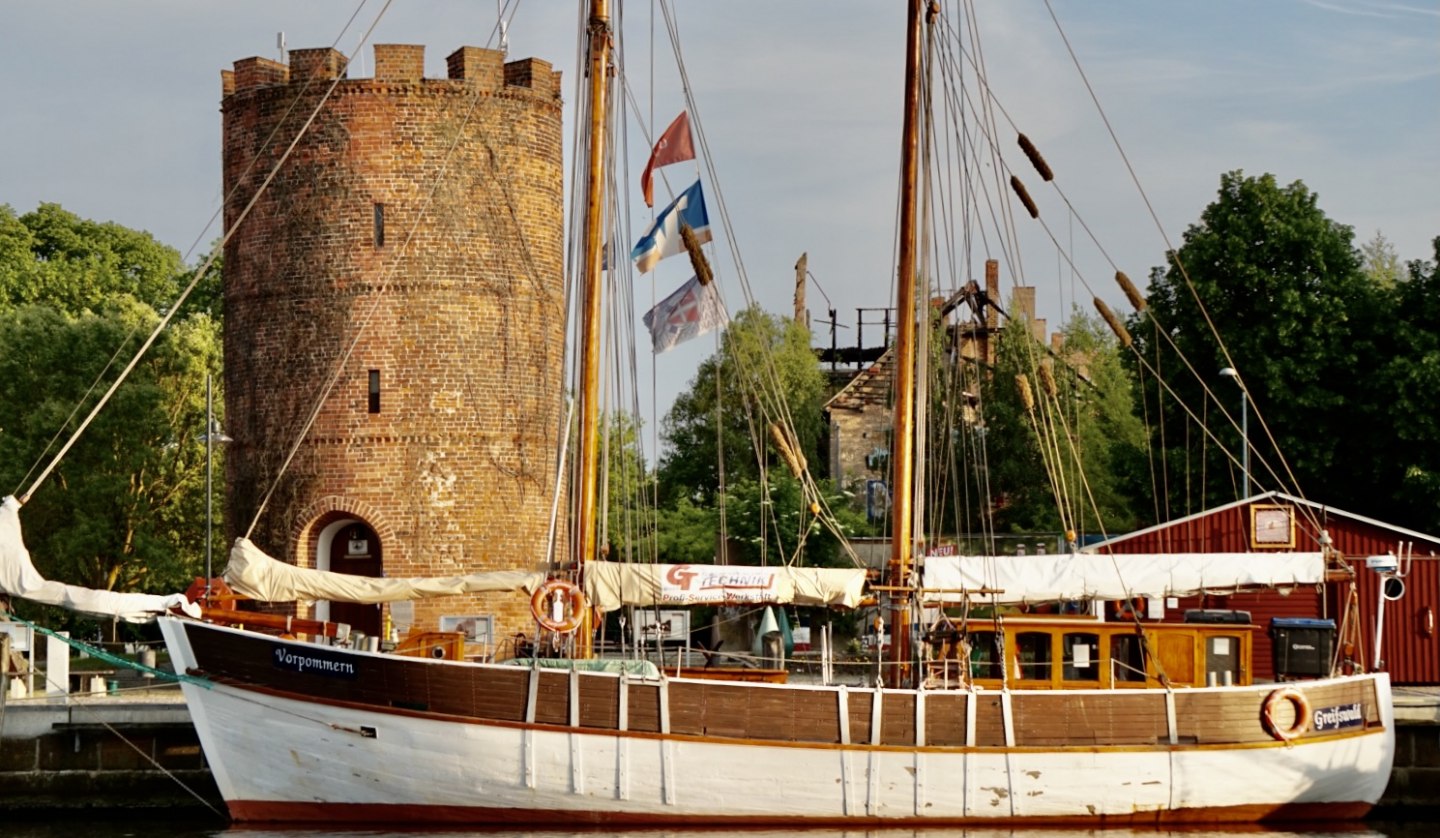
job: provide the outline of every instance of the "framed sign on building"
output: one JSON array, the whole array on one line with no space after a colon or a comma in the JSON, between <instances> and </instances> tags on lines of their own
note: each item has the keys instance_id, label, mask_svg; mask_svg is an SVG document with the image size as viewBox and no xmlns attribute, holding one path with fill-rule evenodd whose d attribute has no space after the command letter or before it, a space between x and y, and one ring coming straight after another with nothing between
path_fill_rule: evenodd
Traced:
<instances>
[{"instance_id":1,"label":"framed sign on building","mask_svg":"<svg viewBox=\"0 0 1440 838\"><path fill-rule=\"evenodd\" d=\"M1255 504L1250 507L1251 517L1251 546L1258 548L1295 548L1294 507L1287 504Z\"/></svg>"}]
</instances>

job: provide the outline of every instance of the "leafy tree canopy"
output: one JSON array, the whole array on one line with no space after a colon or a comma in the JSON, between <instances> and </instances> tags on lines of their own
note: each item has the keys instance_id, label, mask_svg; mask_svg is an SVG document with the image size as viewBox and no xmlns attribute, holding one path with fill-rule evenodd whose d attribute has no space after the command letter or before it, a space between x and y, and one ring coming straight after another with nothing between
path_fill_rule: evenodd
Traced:
<instances>
[{"instance_id":1,"label":"leafy tree canopy","mask_svg":"<svg viewBox=\"0 0 1440 838\"><path fill-rule=\"evenodd\" d=\"M0 309L37 302L71 314L96 309L118 295L128 295L155 309L164 310L179 294L178 280L185 269L178 251L156 241L150 234L111 223L84 220L54 204L47 203L17 218L9 205L0 205Z\"/></svg>"},{"instance_id":2,"label":"leafy tree canopy","mask_svg":"<svg viewBox=\"0 0 1440 838\"><path fill-rule=\"evenodd\" d=\"M1386 415L1392 419L1389 426L1375 430L1390 444L1389 463L1393 469L1382 486L1374 487L1390 508L1387 520L1408 521L1413 528L1426 532L1440 532L1440 445L1440 417L1434 409L1434 394L1440 391L1440 236L1433 241L1434 262L1414 261L1407 266L1407 279L1396 288L1399 315L1390 334L1393 342L1378 360L1373 379L1376 392L1385 398Z\"/></svg>"},{"instance_id":3,"label":"leafy tree canopy","mask_svg":"<svg viewBox=\"0 0 1440 838\"><path fill-rule=\"evenodd\" d=\"M801 325L751 306L735 317L725 332L719 352L701 364L688 390L679 395L664 422L663 433L666 450L660 461L659 474L662 502L683 496L705 501L713 498L720 485L722 453L726 480L758 479L762 461L771 459L768 424L788 421L793 427L801 453L813 467L825 463L818 450L823 428L824 377L811 351L809 332Z\"/></svg>"},{"instance_id":4,"label":"leafy tree canopy","mask_svg":"<svg viewBox=\"0 0 1440 838\"><path fill-rule=\"evenodd\" d=\"M160 592L182 591L200 570L203 554L205 376L220 372L221 346L218 322L203 311L175 319L29 501L23 513L27 542L38 570L49 578L89 587ZM177 253L141 231L80 219L53 204L43 204L34 212L19 217L7 206L0 205L0 485L7 494L28 490L160 320L159 310L173 302L185 269Z\"/></svg>"},{"instance_id":5,"label":"leafy tree canopy","mask_svg":"<svg viewBox=\"0 0 1440 838\"><path fill-rule=\"evenodd\" d=\"M162 592L181 591L198 571L203 549L203 482L204 374L219 370L220 334L208 317L200 316L174 325L156 344L28 503L24 513L27 542L39 571L50 578L94 588ZM158 320L154 312L138 302L121 300L100 313L73 315L33 304L0 313L0 346L21 349L0 354L0 477L7 492L27 490L39 467L49 462L117 372L118 364L103 374L101 387L91 389L119 345L128 356Z\"/></svg>"},{"instance_id":6,"label":"leafy tree canopy","mask_svg":"<svg viewBox=\"0 0 1440 838\"><path fill-rule=\"evenodd\" d=\"M841 537L848 538L865 533L864 513L854 510L828 480L819 485L824 505L834 516L834 524L839 533L824 525L814 512L799 480L783 465L770 468L763 481L745 477L727 487L726 508L727 533L745 564L781 564L796 560L805 566L850 567L851 563L841 544Z\"/></svg>"},{"instance_id":7,"label":"leafy tree canopy","mask_svg":"<svg viewBox=\"0 0 1440 838\"><path fill-rule=\"evenodd\" d=\"M1251 474L1257 489L1302 487L1305 492L1352 511L1375 511L1370 500L1383 447L1372 434L1357 433L1381 418L1383 409L1369 385L1370 371L1394 310L1383 283L1364 272L1351 229L1328 218L1318 206L1318 197L1298 181L1282 188L1270 174L1250 178L1237 171L1223 174L1218 197L1185 233L1183 246L1152 273L1148 296L1149 314L1131 320L1138 352L1152 367L1140 376L1156 445L1170 469L1156 484L1169 487L1164 509L1181 514L1240 497L1244 483L1234 463L1200 432L1197 421L1179 407L1186 404L1209 428L1221 427L1221 439L1231 452L1241 452L1239 431L1217 417L1221 408L1237 419L1241 401L1232 383L1218 375L1222 367L1235 367L1248 393L1250 409ZM1153 384L1155 374L1165 379L1175 396L1164 394ZM1224 339L1228 354L1222 352L1209 323Z\"/></svg>"},{"instance_id":8,"label":"leafy tree canopy","mask_svg":"<svg viewBox=\"0 0 1440 838\"><path fill-rule=\"evenodd\" d=\"M1013 321L1000 333L994 377L984 401L985 450L998 530L1015 532L1076 530L1077 534L1124 531L1137 525L1134 465L1144 444L1143 427L1135 415L1130 379L1120 359L1118 342L1101 321L1076 310L1062 329L1062 348L1053 354L1032 337L1027 322Z\"/></svg>"}]
</instances>

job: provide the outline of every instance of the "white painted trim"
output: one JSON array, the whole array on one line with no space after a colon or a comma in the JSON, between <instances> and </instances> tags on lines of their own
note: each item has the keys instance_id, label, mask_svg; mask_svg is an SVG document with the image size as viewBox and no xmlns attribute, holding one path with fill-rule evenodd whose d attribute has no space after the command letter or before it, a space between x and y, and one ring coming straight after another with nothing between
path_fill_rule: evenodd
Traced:
<instances>
[{"instance_id":1,"label":"white painted trim","mask_svg":"<svg viewBox=\"0 0 1440 838\"><path fill-rule=\"evenodd\" d=\"M923 689L915 692L915 742L918 747L924 747L926 743L926 704L925 699L926 693Z\"/></svg>"},{"instance_id":2,"label":"white painted trim","mask_svg":"<svg viewBox=\"0 0 1440 838\"><path fill-rule=\"evenodd\" d=\"M966 746L972 747L976 745L977 727L977 701L980 694L975 688L968 691L966 703L966 730L964 742Z\"/></svg>"},{"instance_id":3,"label":"white painted trim","mask_svg":"<svg viewBox=\"0 0 1440 838\"><path fill-rule=\"evenodd\" d=\"M538 695L540 676L540 670L538 666L532 666L529 670L526 700L526 705L524 721L528 724L536 723Z\"/></svg>"},{"instance_id":4,"label":"white painted trim","mask_svg":"<svg viewBox=\"0 0 1440 838\"><path fill-rule=\"evenodd\" d=\"M628 690L630 681L629 672L623 672L620 678L618 688L617 728L621 731L628 731Z\"/></svg>"},{"instance_id":5,"label":"white painted trim","mask_svg":"<svg viewBox=\"0 0 1440 838\"><path fill-rule=\"evenodd\" d=\"M1178 724L1174 690L1167 686L1164 697L1167 721L1168 739L1169 744L1174 745L1178 744Z\"/></svg>"},{"instance_id":6,"label":"white painted trim","mask_svg":"<svg viewBox=\"0 0 1440 838\"><path fill-rule=\"evenodd\" d=\"M1016 743L1012 702L1012 694L1007 688L1000 692L1001 711L1005 746L1009 748L1015 747Z\"/></svg>"},{"instance_id":7,"label":"white painted trim","mask_svg":"<svg viewBox=\"0 0 1440 838\"><path fill-rule=\"evenodd\" d=\"M881 729L883 718L883 703L884 689L876 689L873 694L870 718L870 744L879 746L882 742Z\"/></svg>"}]
</instances>

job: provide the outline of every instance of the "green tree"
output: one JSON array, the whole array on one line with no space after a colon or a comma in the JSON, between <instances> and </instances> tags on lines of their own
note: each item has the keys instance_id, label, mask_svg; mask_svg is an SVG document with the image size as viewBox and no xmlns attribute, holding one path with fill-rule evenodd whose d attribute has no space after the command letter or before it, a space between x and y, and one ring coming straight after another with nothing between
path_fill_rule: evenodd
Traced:
<instances>
[{"instance_id":1,"label":"green tree","mask_svg":"<svg viewBox=\"0 0 1440 838\"><path fill-rule=\"evenodd\" d=\"M1240 396L1218 370L1229 365L1239 371L1250 398L1251 476L1257 488L1297 489L1353 511L1376 511L1372 503L1381 443L1360 429L1374 427L1384 411L1367 382L1380 337L1394 308L1381 283L1364 273L1351 229L1328 218L1318 206L1318 197L1299 182L1281 188L1271 174L1248 178L1238 171L1222 175L1219 196L1187 231L1181 248L1152 273L1148 295L1149 315L1131 320L1138 353L1152 368L1140 377L1150 383L1142 390L1154 440L1170 470L1156 481L1169 489L1163 505L1172 515L1232 500L1243 494L1243 479L1233 461L1204 437L1195 421L1178 406L1187 404L1237 457L1242 448L1238 429L1220 419L1218 403L1205 397L1207 385L1230 416L1239 416ZM1152 384L1157 373L1174 392L1173 398ZM1221 352L1214 333L1222 334L1230 355Z\"/></svg>"},{"instance_id":2,"label":"green tree","mask_svg":"<svg viewBox=\"0 0 1440 838\"><path fill-rule=\"evenodd\" d=\"M606 463L604 474L606 539L611 559L643 562L652 558L654 545L654 477L647 469L640 437L641 423L639 419L627 414L613 414L606 419L602 450Z\"/></svg>"},{"instance_id":3,"label":"green tree","mask_svg":"<svg viewBox=\"0 0 1440 838\"><path fill-rule=\"evenodd\" d=\"M70 314L96 309L119 295L128 295L162 312L175 300L180 287L177 281L186 269L177 251L156 241L150 234L109 222L92 222L78 217L55 204L47 203L16 219L9 206L0 206L0 288L0 308L39 302Z\"/></svg>"},{"instance_id":4,"label":"green tree","mask_svg":"<svg viewBox=\"0 0 1440 838\"><path fill-rule=\"evenodd\" d=\"M726 496L727 534L746 564L781 564L795 560L806 566L833 567L852 566L840 540L865 532L863 513L854 510L828 480L818 484L822 510L828 508L834 517L834 529L822 522L799 480L786 467L779 466L769 469L764 481L747 477L728 485Z\"/></svg>"},{"instance_id":5,"label":"green tree","mask_svg":"<svg viewBox=\"0 0 1440 838\"><path fill-rule=\"evenodd\" d=\"M657 560L666 563L714 563L718 548L718 535L720 531L718 510L710 506L700 506L687 497L678 497L670 506L659 509L657 515Z\"/></svg>"},{"instance_id":6,"label":"green tree","mask_svg":"<svg viewBox=\"0 0 1440 838\"><path fill-rule=\"evenodd\" d=\"M1131 380L1121 360L1118 342L1101 321L1076 310L1062 329L1063 347L1053 355L1031 336L1028 324L1013 320L998 339L995 373L984 402L986 457L989 467L989 484L998 505L995 513L996 529L1014 531L1059 531L1072 526L1078 533L1124 531L1137 525L1134 464L1144 443L1143 427L1135 415Z\"/></svg>"},{"instance_id":7,"label":"green tree","mask_svg":"<svg viewBox=\"0 0 1440 838\"><path fill-rule=\"evenodd\" d=\"M1433 241L1434 262L1415 261L1408 264L1408 280L1397 286L1398 306L1394 326L1386 335L1394 341L1384 349L1372 378L1377 397L1384 396L1385 415L1391 418L1391 425L1373 431L1389 442L1391 451L1382 464L1390 468L1373 488L1390 508L1385 520L1398 520L1424 532L1440 532L1440 449L1434 442L1440 438L1440 417L1434 411L1434 394L1440 391L1440 236Z\"/></svg>"},{"instance_id":8,"label":"green tree","mask_svg":"<svg viewBox=\"0 0 1440 838\"><path fill-rule=\"evenodd\" d=\"M29 501L22 515L36 568L49 578L90 587L163 592L182 590L200 569L204 546L204 449L202 443L205 375L218 373L221 353L218 323L205 313L182 315L168 328ZM17 494L28 489L159 322L159 311L173 304L185 268L178 254L143 232L81 219L52 204L42 204L35 212L17 217L8 206L0 206L0 484Z\"/></svg>"},{"instance_id":9,"label":"green tree","mask_svg":"<svg viewBox=\"0 0 1440 838\"><path fill-rule=\"evenodd\" d=\"M819 454L823 428L824 378L811 350L808 330L792 320L771 315L754 306L736 316L725 332L720 351L702 363L686 392L680 393L663 423L665 450L658 469L663 504L685 496L703 503L713 499L720 485L722 455L726 480L757 479L764 462L770 458L767 427L773 422L792 425L801 453L813 467L825 461Z\"/></svg>"},{"instance_id":10,"label":"green tree","mask_svg":"<svg viewBox=\"0 0 1440 838\"><path fill-rule=\"evenodd\" d=\"M28 544L38 570L49 578L94 588L162 592L183 590L198 571L203 554L204 446L197 438L204 430L204 376L219 369L220 334L208 317L200 316L176 324L157 343L31 499L22 514ZM57 445L67 439L118 371L109 361L118 347L128 356L159 319L149 307L124 298L98 313L69 314L35 304L0 313L0 396L0 480L17 492L28 489L37 469L50 461Z\"/></svg>"},{"instance_id":11,"label":"green tree","mask_svg":"<svg viewBox=\"0 0 1440 838\"><path fill-rule=\"evenodd\" d=\"M1373 238L1360 246L1363 272L1378 285L1389 288L1399 282L1404 277L1404 267L1392 243L1378 230Z\"/></svg>"}]
</instances>

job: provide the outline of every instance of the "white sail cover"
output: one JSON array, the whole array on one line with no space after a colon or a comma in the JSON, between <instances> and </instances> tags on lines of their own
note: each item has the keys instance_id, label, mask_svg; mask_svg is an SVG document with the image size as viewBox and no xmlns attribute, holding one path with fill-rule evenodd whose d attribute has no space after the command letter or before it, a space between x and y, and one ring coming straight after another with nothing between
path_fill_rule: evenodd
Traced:
<instances>
[{"instance_id":1,"label":"white sail cover","mask_svg":"<svg viewBox=\"0 0 1440 838\"><path fill-rule=\"evenodd\" d=\"M6 496L0 504L0 592L32 601L62 607L72 611L98 616L119 618L131 622L149 622L157 615L178 607L198 617L199 613L182 594L158 595L92 589L45 580L34 567L23 539L19 516L20 503L12 496Z\"/></svg>"},{"instance_id":2,"label":"white sail cover","mask_svg":"<svg viewBox=\"0 0 1440 838\"><path fill-rule=\"evenodd\" d=\"M980 591L998 591L992 598L1001 602L1025 602L1195 595L1201 593L1315 584L1324 580L1324 555L1318 552L1277 552L1263 553L1101 554L1082 553L1027 556L934 556L925 558L923 581L926 599L991 601L992 594Z\"/></svg>"},{"instance_id":3,"label":"white sail cover","mask_svg":"<svg viewBox=\"0 0 1440 838\"><path fill-rule=\"evenodd\" d=\"M233 545L223 577L235 592L253 599L270 602L288 602L326 600L359 603L382 603L477 592L525 591L530 594L544 581L544 574L539 572L495 571L445 577L391 578L365 577L298 567L272 558L242 536Z\"/></svg>"},{"instance_id":4,"label":"white sail cover","mask_svg":"<svg viewBox=\"0 0 1440 838\"><path fill-rule=\"evenodd\" d=\"M846 569L683 564L636 564L595 561L585 565L585 593L592 606L602 611L613 611L624 605L646 606L763 603L855 607L860 603L866 578L865 569Z\"/></svg>"}]
</instances>

